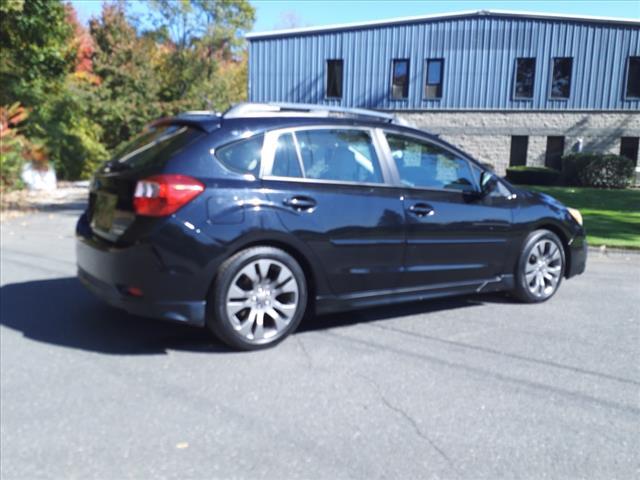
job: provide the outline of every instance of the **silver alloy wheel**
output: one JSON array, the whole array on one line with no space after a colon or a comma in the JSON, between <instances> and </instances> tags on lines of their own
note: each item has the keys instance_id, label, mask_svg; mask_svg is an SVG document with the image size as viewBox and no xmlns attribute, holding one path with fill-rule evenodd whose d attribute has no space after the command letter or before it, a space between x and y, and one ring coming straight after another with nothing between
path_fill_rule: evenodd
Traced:
<instances>
[{"instance_id":1,"label":"silver alloy wheel","mask_svg":"<svg viewBox=\"0 0 640 480\"><path fill-rule=\"evenodd\" d=\"M545 238L536 242L530 251L528 258L525 264L525 276L527 287L531 294L539 298L545 298L551 296L556 289L560 280L562 273L562 257L560 247L554 242Z\"/></svg>"},{"instance_id":2,"label":"silver alloy wheel","mask_svg":"<svg viewBox=\"0 0 640 480\"><path fill-rule=\"evenodd\" d=\"M232 280L226 295L226 309L228 318L236 332L251 342L260 343L280 336L293 319L299 305L298 283L292 271L281 262L271 259L259 259L251 262L241 269Z\"/></svg>"}]
</instances>

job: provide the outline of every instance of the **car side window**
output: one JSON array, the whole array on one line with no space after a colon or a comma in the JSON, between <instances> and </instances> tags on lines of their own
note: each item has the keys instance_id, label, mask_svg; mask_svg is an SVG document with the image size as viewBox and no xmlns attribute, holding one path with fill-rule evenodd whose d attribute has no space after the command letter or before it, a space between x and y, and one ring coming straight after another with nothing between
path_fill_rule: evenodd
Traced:
<instances>
[{"instance_id":1,"label":"car side window","mask_svg":"<svg viewBox=\"0 0 640 480\"><path fill-rule=\"evenodd\" d=\"M294 132L299 146L305 178L362 183L384 183L378 159L369 132L360 130L344 129L318 129L316 130L302 130Z\"/></svg>"},{"instance_id":2,"label":"car side window","mask_svg":"<svg viewBox=\"0 0 640 480\"><path fill-rule=\"evenodd\" d=\"M476 190L476 184L468 161L459 157L439 146L430 143L399 135L387 133L386 137L402 183L407 186L421 188L453 189L463 191Z\"/></svg>"},{"instance_id":3,"label":"car side window","mask_svg":"<svg viewBox=\"0 0 640 480\"><path fill-rule=\"evenodd\" d=\"M244 174L251 174L257 176L259 172L264 140L264 135L257 135L257 136L235 142L216 149L215 154L216 158L229 170Z\"/></svg>"},{"instance_id":4,"label":"car side window","mask_svg":"<svg viewBox=\"0 0 640 480\"><path fill-rule=\"evenodd\" d=\"M290 177L301 177L303 176L292 133L286 133L278 137L271 174L275 176Z\"/></svg>"}]
</instances>

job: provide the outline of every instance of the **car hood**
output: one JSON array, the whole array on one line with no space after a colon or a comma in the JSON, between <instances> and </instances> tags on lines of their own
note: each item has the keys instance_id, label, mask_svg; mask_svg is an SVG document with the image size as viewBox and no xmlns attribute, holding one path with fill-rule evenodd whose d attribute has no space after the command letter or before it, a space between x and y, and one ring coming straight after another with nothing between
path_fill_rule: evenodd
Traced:
<instances>
[{"instance_id":1,"label":"car hood","mask_svg":"<svg viewBox=\"0 0 640 480\"><path fill-rule=\"evenodd\" d=\"M568 207L554 197L545 193L522 189L517 192L518 197L528 200L531 203L538 203L546 205L553 207L557 209L566 210Z\"/></svg>"}]
</instances>

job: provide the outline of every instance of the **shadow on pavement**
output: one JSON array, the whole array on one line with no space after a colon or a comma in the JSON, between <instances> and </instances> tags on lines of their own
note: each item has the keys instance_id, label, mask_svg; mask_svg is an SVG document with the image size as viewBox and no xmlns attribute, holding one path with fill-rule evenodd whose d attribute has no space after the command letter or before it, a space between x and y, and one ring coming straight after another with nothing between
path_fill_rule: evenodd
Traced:
<instances>
[{"instance_id":1,"label":"shadow on pavement","mask_svg":"<svg viewBox=\"0 0 640 480\"><path fill-rule=\"evenodd\" d=\"M35 281L5 285L0 290L0 322L3 326L22 332L27 338L57 345L109 354L160 354L169 349L200 351L227 351L228 349L213 341L204 330L182 325L134 316L106 305L85 289L75 277Z\"/></svg>"},{"instance_id":2,"label":"shadow on pavement","mask_svg":"<svg viewBox=\"0 0 640 480\"><path fill-rule=\"evenodd\" d=\"M169 349L189 351L215 352L222 353L231 351L212 338L207 330L174 323L134 316L106 305L86 290L75 277L34 281L5 285L0 290L0 323L4 326L23 333L27 338L46 343L109 354L163 354ZM354 324L478 305L486 301L506 301L498 296L472 296L451 298L418 303L402 304L310 318L303 322L298 331L303 332L348 326Z\"/></svg>"},{"instance_id":3,"label":"shadow on pavement","mask_svg":"<svg viewBox=\"0 0 640 480\"><path fill-rule=\"evenodd\" d=\"M444 310L448 310L481 305L486 302L496 301L501 302L508 300L495 296L463 296L426 300L422 302L400 303L400 304L369 308L307 318L296 331L303 332L350 326L356 324L416 315L432 313Z\"/></svg>"}]
</instances>

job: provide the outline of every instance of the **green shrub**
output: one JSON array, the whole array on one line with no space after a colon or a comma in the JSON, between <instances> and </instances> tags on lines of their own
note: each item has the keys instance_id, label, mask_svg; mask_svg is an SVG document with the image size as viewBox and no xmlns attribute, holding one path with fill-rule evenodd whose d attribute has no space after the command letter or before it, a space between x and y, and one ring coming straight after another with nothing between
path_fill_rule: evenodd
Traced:
<instances>
[{"instance_id":1,"label":"green shrub","mask_svg":"<svg viewBox=\"0 0 640 480\"><path fill-rule=\"evenodd\" d=\"M589 186L597 188L627 188L632 182L635 168L633 161L627 158L616 155L605 155L591 161L584 169L577 173L580 183L584 186Z\"/></svg>"},{"instance_id":2,"label":"green shrub","mask_svg":"<svg viewBox=\"0 0 640 480\"><path fill-rule=\"evenodd\" d=\"M561 177L561 173L557 170L545 167L523 166L516 166L507 168L507 172L506 179L515 184L534 185L555 185L559 184Z\"/></svg>"},{"instance_id":3,"label":"green shrub","mask_svg":"<svg viewBox=\"0 0 640 480\"><path fill-rule=\"evenodd\" d=\"M3 143L3 147L0 153L0 191L18 189L23 186L20 176L25 160L22 153L23 146L16 140L12 139Z\"/></svg>"},{"instance_id":4,"label":"green shrub","mask_svg":"<svg viewBox=\"0 0 640 480\"><path fill-rule=\"evenodd\" d=\"M39 136L46 139L47 148L59 179L70 180L85 179L89 178L98 166L109 158L108 151L100 141L102 131L100 127L89 114L89 108L93 99L91 94L72 85L50 97L46 105L40 106L36 113L38 126L41 132Z\"/></svg>"},{"instance_id":5,"label":"green shrub","mask_svg":"<svg viewBox=\"0 0 640 480\"><path fill-rule=\"evenodd\" d=\"M597 153L579 153L565 156L562 160L562 172L563 182L567 185L602 188L624 188L628 186L632 183L635 166L632 160L617 155Z\"/></svg>"},{"instance_id":6,"label":"green shrub","mask_svg":"<svg viewBox=\"0 0 640 480\"><path fill-rule=\"evenodd\" d=\"M571 186L580 186L580 182L578 176L578 172L584 169L587 164L596 157L596 154L588 153L573 153L562 157L561 161L562 167L562 181L564 185Z\"/></svg>"}]
</instances>

